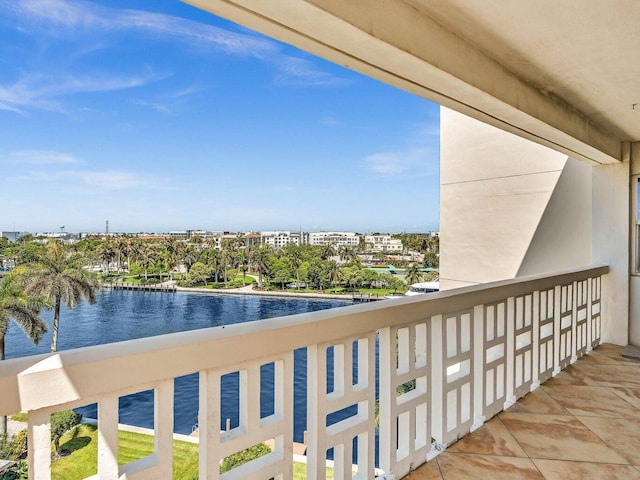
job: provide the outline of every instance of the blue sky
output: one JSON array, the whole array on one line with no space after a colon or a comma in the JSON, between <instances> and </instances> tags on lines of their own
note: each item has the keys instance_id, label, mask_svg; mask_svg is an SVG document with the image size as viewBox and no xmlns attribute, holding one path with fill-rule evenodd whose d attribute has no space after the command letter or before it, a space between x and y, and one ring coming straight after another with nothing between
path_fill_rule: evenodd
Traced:
<instances>
[{"instance_id":1,"label":"blue sky","mask_svg":"<svg viewBox=\"0 0 640 480\"><path fill-rule=\"evenodd\" d=\"M177 1L171 0L142 1L0 0L0 203L0 230L55 231L64 224L67 231L103 231L107 219L113 232L159 232L189 228L212 230L266 230L279 229L379 231L422 231L438 229L439 106L333 64Z\"/></svg>"}]
</instances>

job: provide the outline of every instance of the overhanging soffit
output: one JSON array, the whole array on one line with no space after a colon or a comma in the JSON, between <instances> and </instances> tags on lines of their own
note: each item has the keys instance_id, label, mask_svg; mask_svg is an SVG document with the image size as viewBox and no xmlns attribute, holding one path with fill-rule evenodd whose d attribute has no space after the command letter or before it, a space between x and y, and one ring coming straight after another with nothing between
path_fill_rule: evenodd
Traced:
<instances>
[{"instance_id":1,"label":"overhanging soffit","mask_svg":"<svg viewBox=\"0 0 640 480\"><path fill-rule=\"evenodd\" d=\"M640 141L640 89L636 87L640 73L640 34L640 3L629 0L571 0L560 2L553 0L483 0L479 2L458 0L184 0L195 6L360 72L577 158L605 164L621 161L621 141Z\"/></svg>"}]
</instances>

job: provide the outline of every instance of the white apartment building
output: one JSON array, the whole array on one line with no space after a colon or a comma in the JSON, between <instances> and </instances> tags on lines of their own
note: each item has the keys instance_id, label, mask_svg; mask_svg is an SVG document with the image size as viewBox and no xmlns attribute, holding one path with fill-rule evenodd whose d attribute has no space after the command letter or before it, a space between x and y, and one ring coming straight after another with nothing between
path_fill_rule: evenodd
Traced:
<instances>
[{"instance_id":1,"label":"white apartment building","mask_svg":"<svg viewBox=\"0 0 640 480\"><path fill-rule=\"evenodd\" d=\"M367 251L390 253L397 253L402 252L403 248L402 240L392 238L391 235L383 234L381 235L365 235L365 242Z\"/></svg>"},{"instance_id":2,"label":"white apartment building","mask_svg":"<svg viewBox=\"0 0 640 480\"><path fill-rule=\"evenodd\" d=\"M7 238L10 242L16 242L19 237L23 234L23 232L13 231L0 231L0 236Z\"/></svg>"},{"instance_id":3,"label":"white apartment building","mask_svg":"<svg viewBox=\"0 0 640 480\"><path fill-rule=\"evenodd\" d=\"M311 232L309 235L309 245L320 246L325 245L342 246L357 247L359 244L359 235L353 232Z\"/></svg>"},{"instance_id":4,"label":"white apartment building","mask_svg":"<svg viewBox=\"0 0 640 480\"><path fill-rule=\"evenodd\" d=\"M281 231L263 231L261 234L261 245L267 245L276 250L282 249L283 248L290 244L299 245L306 243L307 234L301 232Z\"/></svg>"}]
</instances>

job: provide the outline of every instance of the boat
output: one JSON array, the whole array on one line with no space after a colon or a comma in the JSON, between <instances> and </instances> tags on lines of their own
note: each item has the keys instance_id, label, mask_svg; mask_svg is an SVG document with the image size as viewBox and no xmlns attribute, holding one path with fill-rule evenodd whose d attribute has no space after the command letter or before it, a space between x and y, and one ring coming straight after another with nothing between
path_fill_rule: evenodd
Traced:
<instances>
[{"instance_id":1,"label":"boat","mask_svg":"<svg viewBox=\"0 0 640 480\"><path fill-rule=\"evenodd\" d=\"M439 281L432 281L430 282L421 282L412 284L409 290L405 294L405 296L410 296L428 293L439 292Z\"/></svg>"}]
</instances>

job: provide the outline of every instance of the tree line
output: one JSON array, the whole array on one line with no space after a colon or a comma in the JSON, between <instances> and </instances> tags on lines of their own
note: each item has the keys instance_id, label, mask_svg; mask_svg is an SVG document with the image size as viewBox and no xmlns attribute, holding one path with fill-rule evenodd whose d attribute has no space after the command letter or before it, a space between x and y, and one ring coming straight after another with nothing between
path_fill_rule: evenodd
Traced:
<instances>
[{"instance_id":1,"label":"tree line","mask_svg":"<svg viewBox=\"0 0 640 480\"><path fill-rule=\"evenodd\" d=\"M257 277L257 289L284 289L293 284L295 289L310 288L321 292L332 291L354 291L360 288L385 288L399 292L406 290L407 285L425 279L420 264L407 264L405 282L390 273L380 273L363 267L361 251L356 248L291 244L277 251L266 245L246 245L243 237L225 238L218 247L195 235L189 241L171 238L150 239L128 236L86 238L70 245L54 240L43 241L27 235L14 244L0 236L0 260L4 270L12 270L0 280L0 361L5 358L5 338L11 322L19 326L34 343L38 343L49 328L40 315L42 311L53 310L51 351L57 351L61 307L63 303L71 309L84 300L90 303L95 301L95 289L100 281L112 281L126 275L138 277L141 281L152 282L175 279L184 286L199 286L213 284L220 286L237 286L237 277L242 279L241 284L247 284L249 275ZM0 436L6 432L6 418L0 422Z\"/></svg>"}]
</instances>

